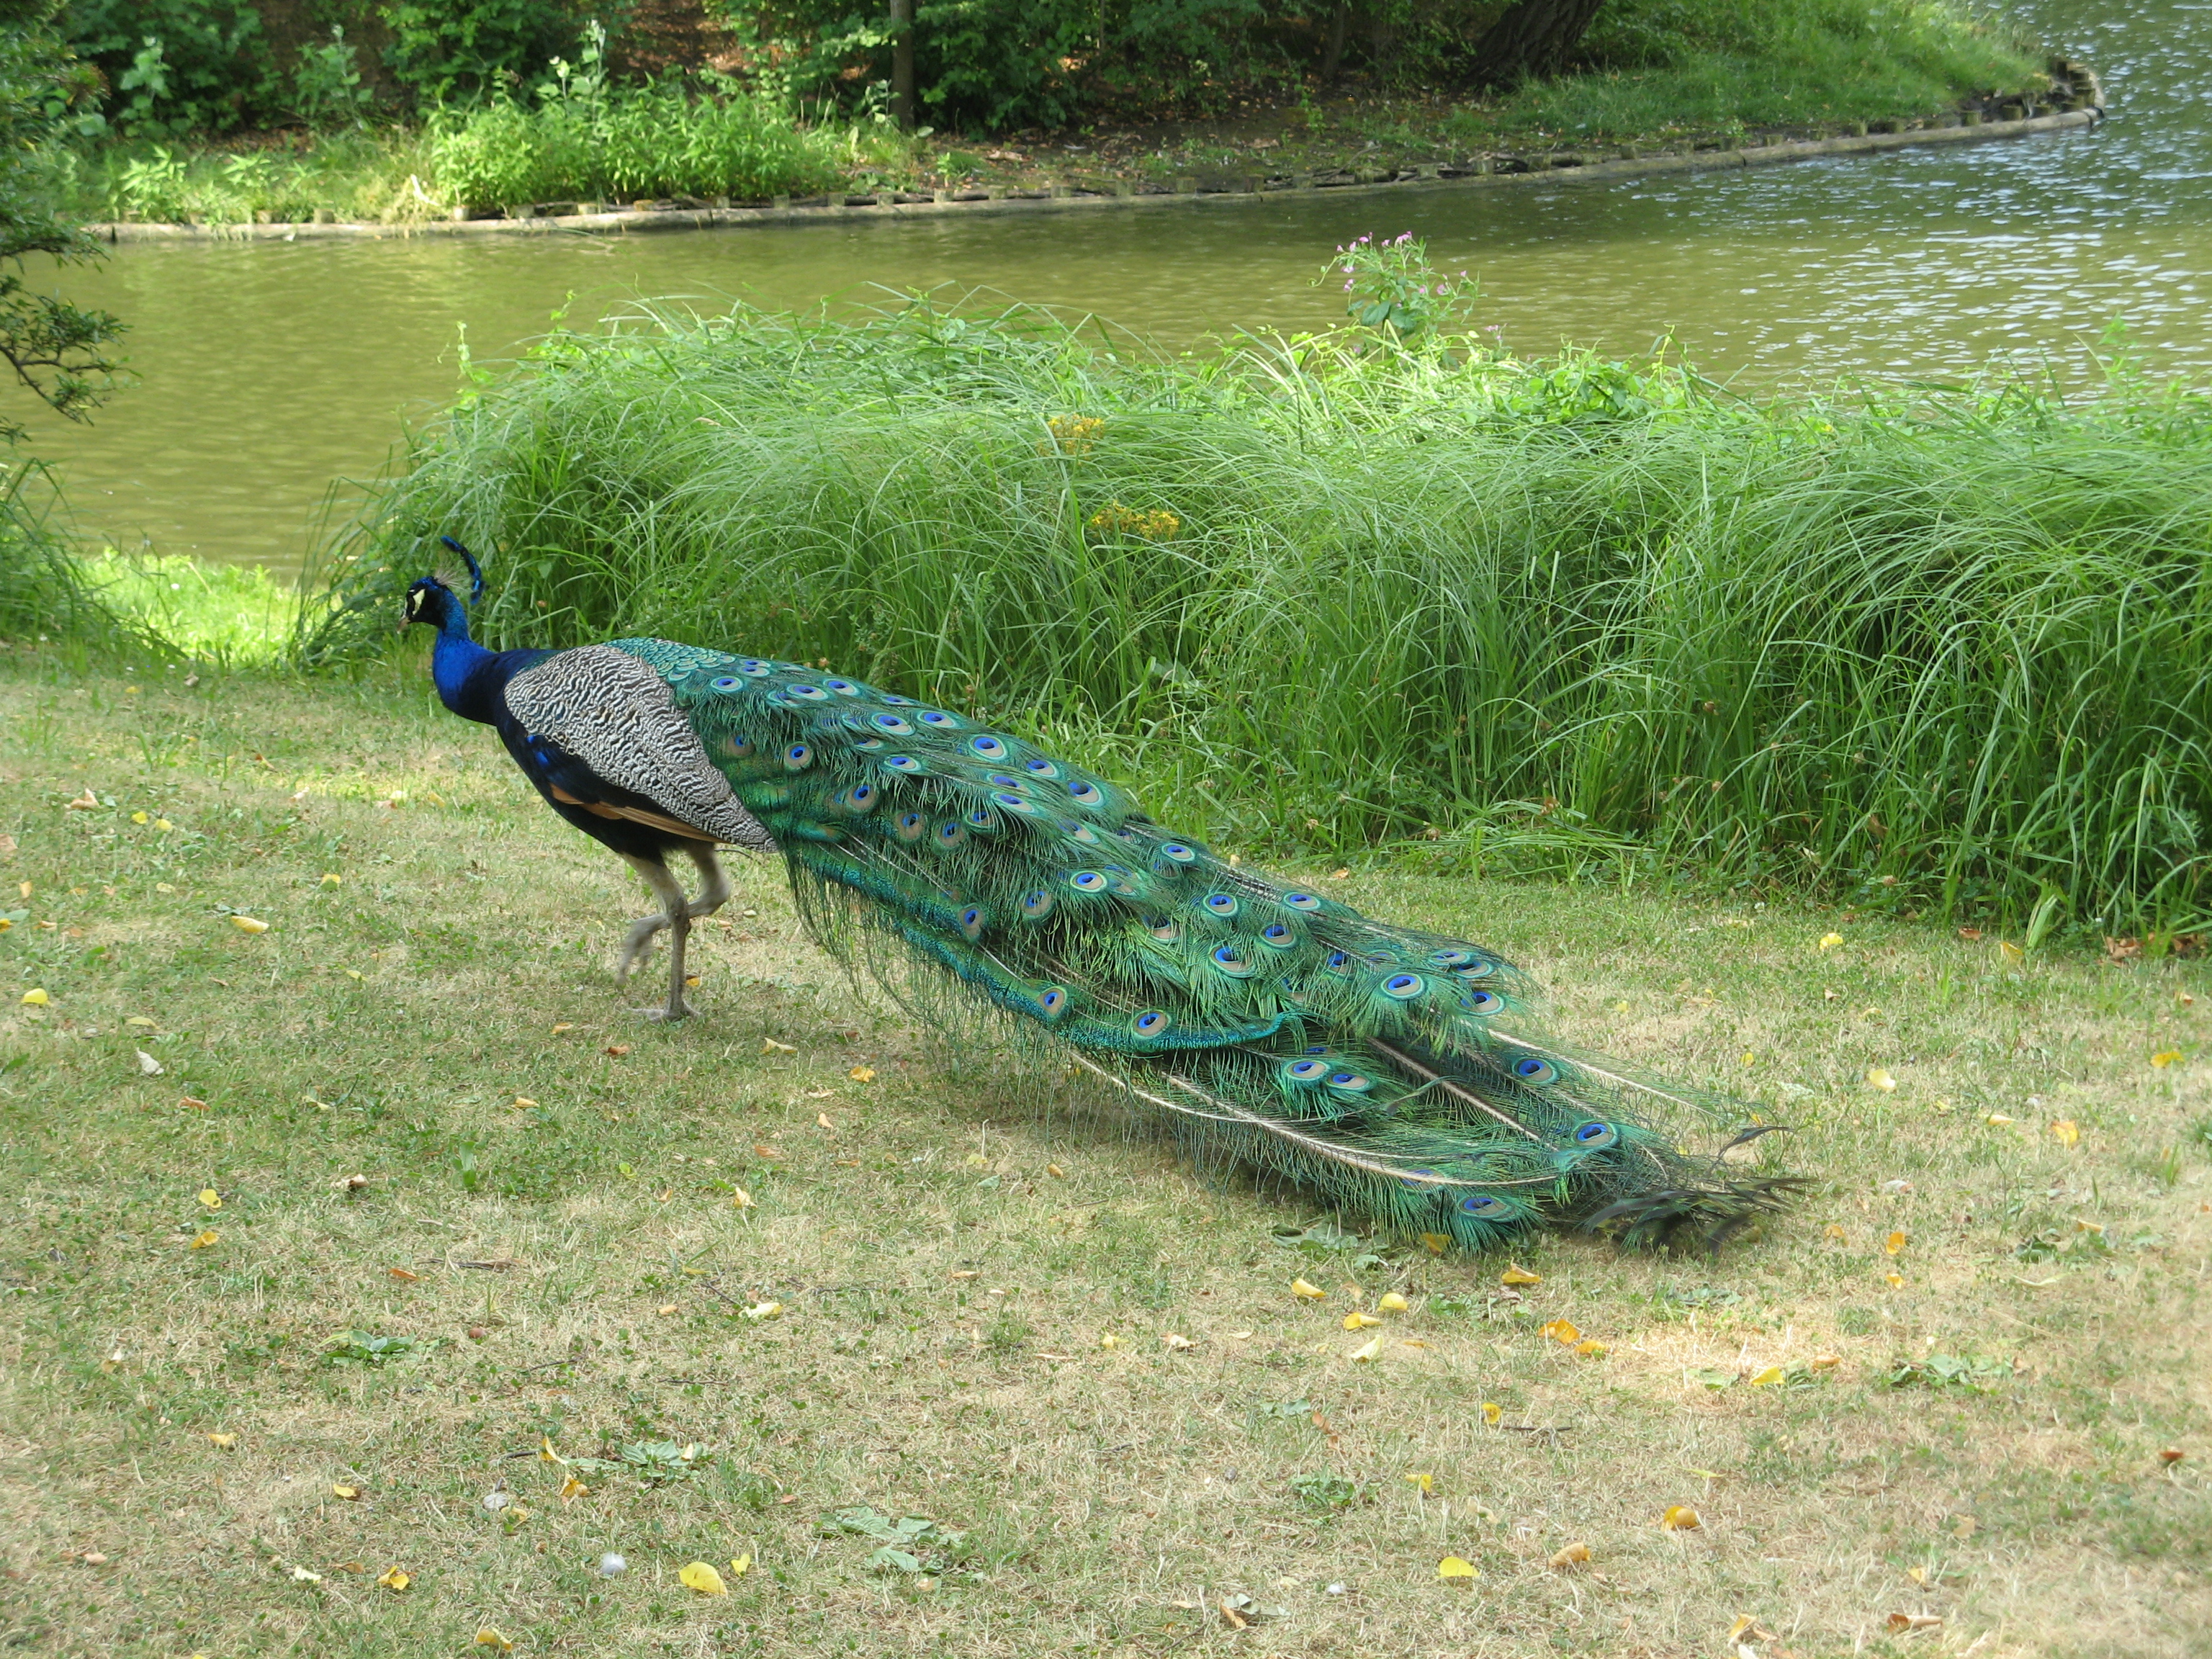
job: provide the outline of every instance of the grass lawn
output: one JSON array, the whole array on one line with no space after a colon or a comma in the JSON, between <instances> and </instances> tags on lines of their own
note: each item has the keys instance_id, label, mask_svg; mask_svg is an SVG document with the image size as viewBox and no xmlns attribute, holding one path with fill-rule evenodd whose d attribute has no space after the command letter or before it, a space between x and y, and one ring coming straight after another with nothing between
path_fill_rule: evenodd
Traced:
<instances>
[{"instance_id":1,"label":"grass lawn","mask_svg":"<svg viewBox=\"0 0 2212 1659\"><path fill-rule=\"evenodd\" d=\"M2202 1294L2212 1223L2205 1045L2212 988L2193 964L2030 955L1883 920L1650 895L1358 872L1330 890L1376 911L1490 940L1552 982L1564 1031L1696 1080L1723 1080L1799 1131L1759 1143L1817 1184L1801 1210L1712 1259L1629 1259L1585 1238L1540 1241L1517 1257L1540 1281L1510 1292L1502 1260L1439 1259L1400 1240L1342 1241L1295 1196L1205 1184L1144 1134L964 1078L800 937L776 869L753 864L697 951L702 1018L674 1030L647 1024L608 971L621 924L645 898L624 869L541 809L485 732L442 714L416 674L335 684L75 667L16 647L0 664L0 1642L52 1655L465 1654L491 1630L526 1654L1717 1655L1740 1616L1756 1654L2184 1655L2212 1622L2212 1345ZM829 1519L860 1510L935 1522L895 1546ZM1342 1322L1395 1288L1412 1307L1355 1334ZM720 1567L726 1596L683 1587L691 1561ZM1587 1355L1543 1330L1561 1319L1606 1347Z\"/></svg>"}]
</instances>

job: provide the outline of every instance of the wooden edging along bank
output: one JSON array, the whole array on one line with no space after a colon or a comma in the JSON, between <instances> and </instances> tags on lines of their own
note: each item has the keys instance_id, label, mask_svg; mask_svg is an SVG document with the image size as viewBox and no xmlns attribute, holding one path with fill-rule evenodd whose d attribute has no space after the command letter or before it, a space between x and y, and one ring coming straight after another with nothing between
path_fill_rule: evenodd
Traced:
<instances>
[{"instance_id":1,"label":"wooden edging along bank","mask_svg":"<svg viewBox=\"0 0 2212 1659\"><path fill-rule=\"evenodd\" d=\"M927 218L948 215L1106 210L1194 203L1248 203L1291 193L1310 197L1322 191L1361 194L1419 188L1515 187L1608 181L1656 174L1761 166L1827 156L1876 153L1927 144L1983 141L2091 127L2104 118L2100 104L2086 107L2009 119L1749 145L1741 148L1594 159L1575 151L1484 160L1469 167L1422 166L1387 179L1313 176L1184 178L1172 190L1142 193L1127 181L1059 185L1046 190L885 191L795 201L780 197L766 206L643 206L627 210L424 222L414 224L333 223L176 224L127 222L88 225L87 230L110 241L230 240L615 233L813 224L836 221Z\"/></svg>"}]
</instances>

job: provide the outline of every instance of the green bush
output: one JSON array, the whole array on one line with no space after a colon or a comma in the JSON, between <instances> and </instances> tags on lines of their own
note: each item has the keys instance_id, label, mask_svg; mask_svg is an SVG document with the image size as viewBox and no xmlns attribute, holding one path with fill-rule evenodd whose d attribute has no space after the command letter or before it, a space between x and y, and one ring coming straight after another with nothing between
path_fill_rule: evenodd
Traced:
<instances>
[{"instance_id":1,"label":"green bush","mask_svg":"<svg viewBox=\"0 0 2212 1659\"><path fill-rule=\"evenodd\" d=\"M451 101L479 101L511 90L543 73L555 56L574 50L581 33L580 8L556 0L397 0L377 8L394 38L386 57L395 77L424 108Z\"/></svg>"},{"instance_id":2,"label":"green bush","mask_svg":"<svg viewBox=\"0 0 2212 1659\"><path fill-rule=\"evenodd\" d=\"M111 122L126 132L156 137L192 131L223 131L267 125L283 115L284 91L258 12L250 0L70 0L62 15L66 39L77 55L96 64L112 89L106 112Z\"/></svg>"},{"instance_id":3,"label":"green bush","mask_svg":"<svg viewBox=\"0 0 2212 1659\"><path fill-rule=\"evenodd\" d=\"M557 79L527 105L508 99L434 122L430 146L438 188L451 200L475 207L512 207L549 199L629 199L675 196L751 198L823 188L840 176L836 140L818 131L804 131L760 97L719 76L697 92L674 80L622 88L609 84L601 70L597 33L587 42L580 68L557 65Z\"/></svg>"},{"instance_id":4,"label":"green bush","mask_svg":"<svg viewBox=\"0 0 2212 1659\"><path fill-rule=\"evenodd\" d=\"M1026 313L971 318L922 304L854 325L738 313L546 344L526 370L457 408L358 531L309 654L380 648L401 591L451 532L485 552L494 585L480 623L499 641L550 645L641 632L837 665L1036 733L1128 779L1162 819L1291 856L1409 841L1461 865L1534 862L1808 888L1936 913L2022 912L2046 900L2079 923L2197 922L2212 896L2212 404L2118 375L2102 396L2074 405L2012 380L1949 397L1747 404L1666 364L1510 359L1436 329L1402 346L1358 329L1296 344L1259 338L1168 362Z\"/></svg>"}]
</instances>

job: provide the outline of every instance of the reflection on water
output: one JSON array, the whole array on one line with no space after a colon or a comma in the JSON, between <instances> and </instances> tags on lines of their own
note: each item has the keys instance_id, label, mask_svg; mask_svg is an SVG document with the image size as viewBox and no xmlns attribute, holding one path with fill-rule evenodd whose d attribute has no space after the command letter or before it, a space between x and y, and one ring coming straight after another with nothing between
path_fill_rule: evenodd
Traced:
<instances>
[{"instance_id":1,"label":"reflection on water","mask_svg":"<svg viewBox=\"0 0 2212 1659\"><path fill-rule=\"evenodd\" d=\"M1957 377L1996 355L2055 359L2075 379L2103 325L2121 314L2161 366L2202 378L2212 362L2200 290L2212 283L2212 155L2196 76L2212 52L2212 4L2044 0L2011 9L2028 31L2100 68L2115 118L2096 131L1601 186L1276 199L1112 212L598 239L125 246L99 272L66 277L69 291L125 316L142 381L86 432L39 428L40 452L57 458L84 529L206 557L295 566L331 480L374 475L410 418L422 419L456 388L461 330L480 356L508 352L564 306L577 324L648 295L804 307L830 295L953 283L1103 314L1173 343L1234 325L1306 326L1334 319L1340 296L1311 283L1331 246L1364 232L1422 234L1439 264L1479 274L1490 319L1524 350L1569 339L1626 353L1670 331L1708 371L1759 386L1854 375Z\"/></svg>"}]
</instances>

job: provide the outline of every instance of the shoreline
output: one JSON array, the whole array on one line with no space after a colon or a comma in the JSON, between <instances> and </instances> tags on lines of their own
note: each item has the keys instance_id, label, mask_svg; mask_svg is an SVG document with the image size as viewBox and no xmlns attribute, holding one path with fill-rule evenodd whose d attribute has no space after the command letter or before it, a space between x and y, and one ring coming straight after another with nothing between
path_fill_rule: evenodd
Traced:
<instances>
[{"instance_id":1,"label":"shoreline","mask_svg":"<svg viewBox=\"0 0 2212 1659\"><path fill-rule=\"evenodd\" d=\"M935 217L947 213L979 214L1125 208L1208 202L1243 203L1285 195L1313 196L1323 191L1367 194L1396 190L1568 185L1674 173L1761 166L1835 155L1875 154L1926 144L1979 142L2092 128L2105 118L2101 102L2086 107L2007 120L1954 124L1719 149L1592 158L1589 152L1565 149L1528 155L1486 158L1471 168L1432 164L1401 170L1391 179L1322 179L1311 174L1179 179L1174 189L1141 191L1126 182L1057 185L1045 190L889 191L796 202L781 197L764 207L647 206L608 211L398 223L323 222L193 224L128 222L86 224L85 231L106 242L278 240L617 233L775 227L856 220Z\"/></svg>"}]
</instances>

